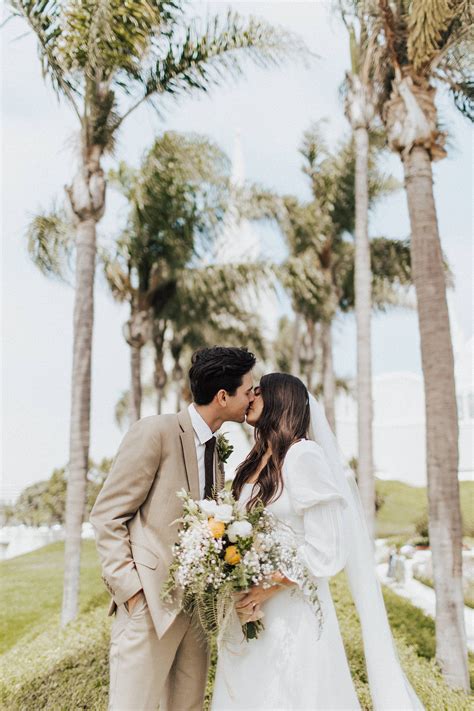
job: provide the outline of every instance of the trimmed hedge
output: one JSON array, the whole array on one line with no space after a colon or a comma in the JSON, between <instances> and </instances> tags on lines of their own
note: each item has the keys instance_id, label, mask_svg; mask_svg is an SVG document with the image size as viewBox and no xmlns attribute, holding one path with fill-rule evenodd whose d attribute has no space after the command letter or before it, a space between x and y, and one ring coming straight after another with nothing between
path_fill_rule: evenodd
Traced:
<instances>
[{"instance_id":1,"label":"trimmed hedge","mask_svg":"<svg viewBox=\"0 0 474 711\"><path fill-rule=\"evenodd\" d=\"M56 623L30 641L21 641L2 657L0 695L0 708L10 711L36 711L40 710L71 711L84 708L90 711L104 711L107 707L108 685L108 654L110 622L102 606L82 615L62 631Z\"/></svg>"}]
</instances>

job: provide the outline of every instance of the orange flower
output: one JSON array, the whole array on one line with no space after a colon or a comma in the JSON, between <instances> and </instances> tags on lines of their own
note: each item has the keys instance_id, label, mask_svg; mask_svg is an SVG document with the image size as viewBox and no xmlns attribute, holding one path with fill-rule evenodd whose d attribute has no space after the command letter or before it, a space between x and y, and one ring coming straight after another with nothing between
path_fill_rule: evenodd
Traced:
<instances>
[{"instance_id":1,"label":"orange flower","mask_svg":"<svg viewBox=\"0 0 474 711\"><path fill-rule=\"evenodd\" d=\"M228 546L225 552L225 562L231 565L236 565L241 561L241 556L237 548L238 547L234 545L230 545L232 546Z\"/></svg>"},{"instance_id":2,"label":"orange flower","mask_svg":"<svg viewBox=\"0 0 474 711\"><path fill-rule=\"evenodd\" d=\"M223 522L215 520L215 518L208 518L208 524L209 528L213 537L217 539L222 537L225 531L225 525Z\"/></svg>"}]
</instances>

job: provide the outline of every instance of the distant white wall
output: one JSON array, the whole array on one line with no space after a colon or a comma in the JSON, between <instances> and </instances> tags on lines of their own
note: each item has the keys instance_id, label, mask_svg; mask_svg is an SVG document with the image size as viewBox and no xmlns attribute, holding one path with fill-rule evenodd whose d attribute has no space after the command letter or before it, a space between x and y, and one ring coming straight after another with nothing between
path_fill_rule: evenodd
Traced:
<instances>
[{"instance_id":1,"label":"distant white wall","mask_svg":"<svg viewBox=\"0 0 474 711\"><path fill-rule=\"evenodd\" d=\"M422 377L414 373L400 372L376 376L373 381L374 422L373 427L374 461L376 475L383 479L396 479L417 486L426 486L425 403ZM472 479L474 472L473 442L474 438L474 398L471 390L464 380L464 389L458 392L459 426L459 479ZM340 395L337 399L336 409L337 435L342 449L347 458L357 457L357 411L355 399L347 395Z\"/></svg>"}]
</instances>

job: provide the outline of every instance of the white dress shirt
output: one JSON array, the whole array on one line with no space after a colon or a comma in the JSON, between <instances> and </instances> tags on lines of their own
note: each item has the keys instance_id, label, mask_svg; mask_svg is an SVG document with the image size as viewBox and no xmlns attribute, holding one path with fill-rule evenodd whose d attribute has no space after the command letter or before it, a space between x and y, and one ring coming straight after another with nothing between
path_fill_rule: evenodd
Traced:
<instances>
[{"instance_id":1,"label":"white dress shirt","mask_svg":"<svg viewBox=\"0 0 474 711\"><path fill-rule=\"evenodd\" d=\"M194 432L194 436L197 458L199 475L200 497L204 499L205 483L205 443L214 436L208 425L198 412L192 402L188 408Z\"/></svg>"}]
</instances>

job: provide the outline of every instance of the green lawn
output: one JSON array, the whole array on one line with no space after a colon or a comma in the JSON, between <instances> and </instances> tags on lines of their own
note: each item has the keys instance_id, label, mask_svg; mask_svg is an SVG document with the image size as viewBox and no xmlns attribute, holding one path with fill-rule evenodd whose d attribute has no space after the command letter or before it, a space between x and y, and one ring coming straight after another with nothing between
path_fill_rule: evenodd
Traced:
<instances>
[{"instance_id":1,"label":"green lawn","mask_svg":"<svg viewBox=\"0 0 474 711\"><path fill-rule=\"evenodd\" d=\"M415 534L415 526L417 521L427 510L427 493L424 487L413 487L401 482L377 480L377 492L384 497L384 502L377 515L377 533L378 537L410 535ZM474 482L460 482L462 516L463 516L464 536L474 536Z\"/></svg>"},{"instance_id":2,"label":"green lawn","mask_svg":"<svg viewBox=\"0 0 474 711\"><path fill-rule=\"evenodd\" d=\"M1 593L0 618L0 653L5 652L24 637L31 639L46 629L59 623L62 592L63 560L63 544L59 542L1 563L0 589ZM95 545L93 541L84 541L81 564L81 579L80 600L81 612L106 602L108 596L100 576Z\"/></svg>"},{"instance_id":3,"label":"green lawn","mask_svg":"<svg viewBox=\"0 0 474 711\"><path fill-rule=\"evenodd\" d=\"M107 661L110 620L106 615L108 596L102 589L96 553L92 542L85 542L81 586L81 615L63 631L59 626L63 558L62 545L57 544L1 564L2 589L6 596L2 601L2 623L7 634L4 648L8 650L1 657L0 707L6 711L37 711L42 708L51 711L71 711L78 709L105 711L107 703L108 668ZM451 691L444 684L432 658L434 653L434 622L406 601L399 598L391 591L385 591L385 598L401 661L428 711L467 711L473 707L465 695ZM349 661L363 709L371 709L363 658L360 629L344 576L340 574L331 585Z\"/></svg>"}]
</instances>

